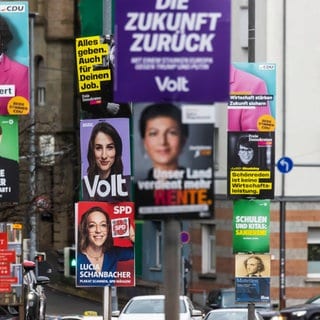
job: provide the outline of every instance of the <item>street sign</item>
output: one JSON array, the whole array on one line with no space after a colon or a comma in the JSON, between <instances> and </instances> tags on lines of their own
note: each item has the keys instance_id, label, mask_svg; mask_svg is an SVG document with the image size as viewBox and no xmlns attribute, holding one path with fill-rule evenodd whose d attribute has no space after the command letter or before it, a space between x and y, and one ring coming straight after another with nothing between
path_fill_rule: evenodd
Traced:
<instances>
[{"instance_id":1,"label":"street sign","mask_svg":"<svg viewBox=\"0 0 320 320\"><path fill-rule=\"evenodd\" d=\"M283 157L278 160L277 165L278 170L282 173L287 173L291 171L293 167L293 162L291 158L287 157Z\"/></svg>"},{"instance_id":2,"label":"street sign","mask_svg":"<svg viewBox=\"0 0 320 320\"><path fill-rule=\"evenodd\" d=\"M186 231L181 231L180 235L180 239L182 243L182 244L186 244L189 243L190 239L190 234Z\"/></svg>"}]
</instances>

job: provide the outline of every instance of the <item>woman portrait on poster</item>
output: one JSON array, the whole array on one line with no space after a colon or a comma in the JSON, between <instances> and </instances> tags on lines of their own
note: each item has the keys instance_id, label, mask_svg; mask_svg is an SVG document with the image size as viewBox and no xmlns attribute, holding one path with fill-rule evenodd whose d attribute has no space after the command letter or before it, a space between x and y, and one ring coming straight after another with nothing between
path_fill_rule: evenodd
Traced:
<instances>
[{"instance_id":1,"label":"woman portrait on poster","mask_svg":"<svg viewBox=\"0 0 320 320\"><path fill-rule=\"evenodd\" d=\"M129 238L132 243L132 247L115 247L112 234L111 220L108 213L103 208L96 206L89 208L82 216L78 228L78 244L77 265L79 269L93 270L97 273L106 271L109 272L115 272L119 261L126 261L134 259L134 251L133 244L135 240L134 228L131 224L129 228Z\"/></svg>"},{"instance_id":2,"label":"woman portrait on poster","mask_svg":"<svg viewBox=\"0 0 320 320\"><path fill-rule=\"evenodd\" d=\"M130 176L124 176L123 171L122 152L123 146L121 138L118 132L110 123L104 122L99 122L93 127L88 145L87 156L88 164L87 175L83 177L82 186L83 194L83 200L116 202L121 201L128 201L130 198L129 189L130 191ZM114 186L116 190L110 189Z\"/></svg>"},{"instance_id":3,"label":"woman portrait on poster","mask_svg":"<svg viewBox=\"0 0 320 320\"><path fill-rule=\"evenodd\" d=\"M252 167L257 166L259 165L258 160L258 153L257 142L255 141L251 141L249 135L240 135L237 140L234 152L235 166L238 167Z\"/></svg>"},{"instance_id":4,"label":"woman portrait on poster","mask_svg":"<svg viewBox=\"0 0 320 320\"><path fill-rule=\"evenodd\" d=\"M228 105L228 131L259 131L258 126L258 121L261 116L271 115L270 106L268 102L265 106L252 106L251 108L235 107L232 108ZM230 69L230 95L243 95L244 92L249 95L267 95L268 91L267 86L264 80L248 72L239 69L235 67L231 64Z\"/></svg>"},{"instance_id":5,"label":"woman portrait on poster","mask_svg":"<svg viewBox=\"0 0 320 320\"><path fill-rule=\"evenodd\" d=\"M23 97L28 100L29 98L29 68L25 65L13 60L6 54L8 49L9 44L13 39L13 34L10 29L8 24L4 17L0 15L0 84L3 86L13 86L14 89L9 89L14 91L14 96L19 96ZM11 95L2 95L0 98L0 114L8 114L7 106L9 101L13 96Z\"/></svg>"},{"instance_id":6,"label":"woman portrait on poster","mask_svg":"<svg viewBox=\"0 0 320 320\"><path fill-rule=\"evenodd\" d=\"M159 175L160 175L160 179L170 178L170 176L175 176L174 172L177 170L185 170L179 164L179 157L181 154L189 134L188 125L182 123L181 110L175 105L167 103L168 104L154 104L147 107L143 110L140 118L139 127L140 135L142 139L145 152L151 160L152 166L148 173L148 180L156 180ZM156 172L161 172L158 176Z\"/></svg>"}]
</instances>

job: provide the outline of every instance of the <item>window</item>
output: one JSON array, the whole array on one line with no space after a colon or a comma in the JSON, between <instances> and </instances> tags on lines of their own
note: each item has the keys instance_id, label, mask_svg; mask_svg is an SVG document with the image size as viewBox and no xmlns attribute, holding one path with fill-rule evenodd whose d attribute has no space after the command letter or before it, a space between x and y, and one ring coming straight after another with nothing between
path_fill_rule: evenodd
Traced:
<instances>
[{"instance_id":1,"label":"window","mask_svg":"<svg viewBox=\"0 0 320 320\"><path fill-rule=\"evenodd\" d=\"M35 61L35 71L36 69L35 75L36 93L35 91L36 97L36 101L39 107L40 106L45 106L46 102L46 97L45 76L45 67L43 58L40 56L36 56Z\"/></svg>"},{"instance_id":2,"label":"window","mask_svg":"<svg viewBox=\"0 0 320 320\"><path fill-rule=\"evenodd\" d=\"M308 277L313 278L315 277L320 278L320 228L312 227L308 229Z\"/></svg>"},{"instance_id":3,"label":"window","mask_svg":"<svg viewBox=\"0 0 320 320\"><path fill-rule=\"evenodd\" d=\"M215 225L211 224L205 224L207 225L202 225L202 273L215 273L216 269L216 244Z\"/></svg>"}]
</instances>

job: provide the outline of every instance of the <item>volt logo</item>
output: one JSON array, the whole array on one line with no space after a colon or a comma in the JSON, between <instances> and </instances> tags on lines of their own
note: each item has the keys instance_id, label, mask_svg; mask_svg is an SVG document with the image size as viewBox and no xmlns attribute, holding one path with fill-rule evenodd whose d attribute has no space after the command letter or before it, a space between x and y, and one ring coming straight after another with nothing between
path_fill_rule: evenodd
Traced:
<instances>
[{"instance_id":1,"label":"volt logo","mask_svg":"<svg viewBox=\"0 0 320 320\"><path fill-rule=\"evenodd\" d=\"M155 81L159 90L162 92L166 91L173 92L189 92L188 84L188 80L184 77L181 76L176 78L177 79L172 79L168 76L165 77L161 79L161 77L157 76L156 75L155 80Z\"/></svg>"}]
</instances>

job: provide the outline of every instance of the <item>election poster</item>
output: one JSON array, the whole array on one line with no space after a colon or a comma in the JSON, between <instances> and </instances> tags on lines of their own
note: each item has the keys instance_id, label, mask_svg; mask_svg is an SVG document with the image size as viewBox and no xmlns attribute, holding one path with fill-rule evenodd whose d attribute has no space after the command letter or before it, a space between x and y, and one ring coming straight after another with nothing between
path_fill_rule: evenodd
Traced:
<instances>
[{"instance_id":1,"label":"election poster","mask_svg":"<svg viewBox=\"0 0 320 320\"><path fill-rule=\"evenodd\" d=\"M204 0L180 0L176 1L160 0L153 0L149 1L139 0L130 1L126 0L118 0L115 12L115 35L117 47L115 94L116 100L121 101L145 102L154 101L173 101L193 103L209 103L221 101L228 101L229 97L230 43L231 0L218 1Z\"/></svg>"},{"instance_id":2,"label":"election poster","mask_svg":"<svg viewBox=\"0 0 320 320\"><path fill-rule=\"evenodd\" d=\"M76 59L77 65L78 91L80 98L82 110L88 112L90 116L93 114L95 118L100 117L130 117L131 113L130 105L127 103L114 101L114 97L113 93L114 89L115 48L115 43L113 35L95 36L76 38Z\"/></svg>"},{"instance_id":3,"label":"election poster","mask_svg":"<svg viewBox=\"0 0 320 320\"><path fill-rule=\"evenodd\" d=\"M210 218L213 214L213 181L214 171L213 166L214 142L214 126L212 114L213 109L199 105L186 105L154 103L155 104L134 104L134 177L136 213L136 217L140 219L156 218L163 219L170 217L193 219Z\"/></svg>"},{"instance_id":4,"label":"election poster","mask_svg":"<svg viewBox=\"0 0 320 320\"><path fill-rule=\"evenodd\" d=\"M134 256L135 227L134 218L134 203L130 202L106 203L108 202L79 202L75 204L75 219L76 259L76 287L101 287L108 286L129 287L135 285Z\"/></svg>"},{"instance_id":5,"label":"election poster","mask_svg":"<svg viewBox=\"0 0 320 320\"><path fill-rule=\"evenodd\" d=\"M84 119L80 121L80 137L82 192L82 201L106 201L111 202L126 201L130 201L131 193L131 169L130 126L129 119L125 118L108 118L104 119Z\"/></svg>"},{"instance_id":6,"label":"election poster","mask_svg":"<svg viewBox=\"0 0 320 320\"><path fill-rule=\"evenodd\" d=\"M228 104L228 131L275 131L276 99L276 65L272 63L232 63L230 70L230 98Z\"/></svg>"},{"instance_id":7,"label":"election poster","mask_svg":"<svg viewBox=\"0 0 320 320\"><path fill-rule=\"evenodd\" d=\"M248 198L255 199L274 199L274 169L275 165L274 161L275 145L275 135L274 131L266 132L260 131L258 132L228 132L228 174L227 178L228 192L228 199L235 199Z\"/></svg>"},{"instance_id":8,"label":"election poster","mask_svg":"<svg viewBox=\"0 0 320 320\"><path fill-rule=\"evenodd\" d=\"M0 202L19 202L19 150L18 125L18 116L0 116Z\"/></svg>"},{"instance_id":9,"label":"election poster","mask_svg":"<svg viewBox=\"0 0 320 320\"><path fill-rule=\"evenodd\" d=\"M22 224L18 223L0 223L0 294L0 301L1 305L17 305L23 303L23 282L22 259Z\"/></svg>"},{"instance_id":10,"label":"election poster","mask_svg":"<svg viewBox=\"0 0 320 320\"><path fill-rule=\"evenodd\" d=\"M270 254L263 254L258 255L250 254L237 254L235 261L235 280L236 298L236 302L241 302L256 303L254 302L269 303L270 301L270 279L271 271L270 273L271 258Z\"/></svg>"},{"instance_id":11,"label":"election poster","mask_svg":"<svg viewBox=\"0 0 320 320\"><path fill-rule=\"evenodd\" d=\"M76 38L76 58L77 66L78 88L81 98L81 104L84 109L90 110L90 108L97 107L107 101L112 101L112 55L111 46L112 40L112 36L100 36L95 36Z\"/></svg>"},{"instance_id":12,"label":"election poster","mask_svg":"<svg viewBox=\"0 0 320 320\"><path fill-rule=\"evenodd\" d=\"M29 95L29 22L28 1L0 1L0 14L1 40L0 52L1 56L0 73L0 114L5 115L28 115L30 110Z\"/></svg>"},{"instance_id":13,"label":"election poster","mask_svg":"<svg viewBox=\"0 0 320 320\"><path fill-rule=\"evenodd\" d=\"M270 200L252 200L241 199L239 200L235 200L233 206L233 253L268 253L270 248Z\"/></svg>"}]
</instances>

